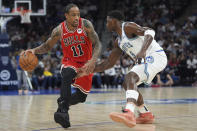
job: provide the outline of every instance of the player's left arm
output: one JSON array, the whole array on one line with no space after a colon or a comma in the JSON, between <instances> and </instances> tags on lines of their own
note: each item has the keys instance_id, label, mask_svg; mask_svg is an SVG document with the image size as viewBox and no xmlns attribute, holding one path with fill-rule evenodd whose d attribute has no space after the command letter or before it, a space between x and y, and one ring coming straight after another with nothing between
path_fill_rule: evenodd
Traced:
<instances>
[{"instance_id":1,"label":"player's left arm","mask_svg":"<svg viewBox=\"0 0 197 131\"><path fill-rule=\"evenodd\" d=\"M127 23L125 26L125 31L128 36L129 36L133 34L140 36L144 36L144 42L142 47L140 51L137 55L136 57L138 58L136 59L140 58L144 58L145 61L146 51L152 42L154 38L155 34L155 31L152 29L148 27L142 27L138 25L135 23Z\"/></svg>"},{"instance_id":2,"label":"player's left arm","mask_svg":"<svg viewBox=\"0 0 197 131\"><path fill-rule=\"evenodd\" d=\"M92 24L89 20L85 19L83 19L83 25L88 37L91 41L92 42L93 50L92 59L89 61L88 62L86 65L87 69L86 70L87 73L92 73L94 69L96 61L100 54L101 50L101 43L97 34Z\"/></svg>"}]
</instances>

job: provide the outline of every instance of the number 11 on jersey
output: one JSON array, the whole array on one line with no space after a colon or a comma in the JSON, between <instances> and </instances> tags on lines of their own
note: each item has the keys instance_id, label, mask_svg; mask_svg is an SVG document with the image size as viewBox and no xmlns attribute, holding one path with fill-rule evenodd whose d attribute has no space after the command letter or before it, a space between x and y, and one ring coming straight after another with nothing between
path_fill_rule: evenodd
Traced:
<instances>
[{"instance_id":1,"label":"number 11 on jersey","mask_svg":"<svg viewBox=\"0 0 197 131\"><path fill-rule=\"evenodd\" d=\"M71 48L73 52L73 56L75 57L82 56L84 53L80 44L76 46L78 47L76 48L77 47L73 46ZM77 53L77 48L79 50L79 53Z\"/></svg>"}]
</instances>

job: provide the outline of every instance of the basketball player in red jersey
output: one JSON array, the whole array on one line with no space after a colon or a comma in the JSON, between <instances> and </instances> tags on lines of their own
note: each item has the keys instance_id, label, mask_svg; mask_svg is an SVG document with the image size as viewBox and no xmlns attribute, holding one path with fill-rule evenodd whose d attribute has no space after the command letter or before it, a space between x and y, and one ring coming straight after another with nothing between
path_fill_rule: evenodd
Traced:
<instances>
[{"instance_id":1,"label":"basketball player in red jersey","mask_svg":"<svg viewBox=\"0 0 197 131\"><path fill-rule=\"evenodd\" d=\"M65 14L66 20L61 23L55 28L53 30L51 35L46 42L39 46L33 49L27 50L21 54L30 51L35 54L42 54L46 53L53 48L53 47L60 39L63 52L62 66L61 69L62 80L62 84L60 92L60 96L57 101L58 103L58 107L57 112L54 113L54 118L56 123L59 123L62 127L66 128L70 127L69 114L68 115L69 106L76 104L80 102L85 102L87 95L90 91L92 82L92 73L94 69L96 61L100 53L101 45L98 36L93 27L92 23L86 19L80 18L80 12L78 6L74 4L68 4L65 9ZM90 75L85 76L76 78L77 74L77 69L82 67L85 72ZM71 83L75 87L77 87L77 92L71 95Z\"/></svg>"}]
</instances>

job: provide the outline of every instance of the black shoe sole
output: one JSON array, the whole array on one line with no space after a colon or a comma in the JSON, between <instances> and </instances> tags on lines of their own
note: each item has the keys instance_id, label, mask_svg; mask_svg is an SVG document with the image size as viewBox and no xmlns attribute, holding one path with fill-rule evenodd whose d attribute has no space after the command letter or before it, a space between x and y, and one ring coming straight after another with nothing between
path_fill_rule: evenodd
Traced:
<instances>
[{"instance_id":1,"label":"black shoe sole","mask_svg":"<svg viewBox=\"0 0 197 131\"><path fill-rule=\"evenodd\" d=\"M54 118L55 122L60 124L62 127L66 128L70 127L69 116L66 114L59 112L55 112L54 114Z\"/></svg>"}]
</instances>

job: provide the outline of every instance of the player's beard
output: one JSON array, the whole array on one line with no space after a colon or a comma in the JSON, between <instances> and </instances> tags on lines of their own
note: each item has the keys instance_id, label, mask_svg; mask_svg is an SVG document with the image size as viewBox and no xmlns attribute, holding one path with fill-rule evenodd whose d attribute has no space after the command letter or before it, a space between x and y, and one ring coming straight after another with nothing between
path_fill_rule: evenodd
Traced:
<instances>
[{"instance_id":1,"label":"player's beard","mask_svg":"<svg viewBox=\"0 0 197 131\"><path fill-rule=\"evenodd\" d=\"M73 27L77 27L78 25L78 21L73 21L72 25Z\"/></svg>"}]
</instances>

